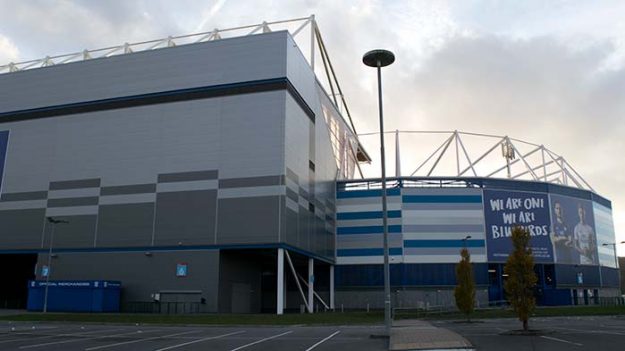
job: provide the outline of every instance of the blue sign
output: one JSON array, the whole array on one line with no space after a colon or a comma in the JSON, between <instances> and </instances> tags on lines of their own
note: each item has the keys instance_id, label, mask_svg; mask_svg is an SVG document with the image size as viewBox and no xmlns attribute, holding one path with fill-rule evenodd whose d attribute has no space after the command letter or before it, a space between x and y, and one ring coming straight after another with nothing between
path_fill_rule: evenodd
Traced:
<instances>
[{"instance_id":1,"label":"blue sign","mask_svg":"<svg viewBox=\"0 0 625 351\"><path fill-rule=\"evenodd\" d=\"M45 265L42 267L41 274L43 277L47 277L49 273L49 267L46 265Z\"/></svg>"},{"instance_id":2,"label":"blue sign","mask_svg":"<svg viewBox=\"0 0 625 351\"><path fill-rule=\"evenodd\" d=\"M186 277L187 275L188 269L188 265L185 263L178 263L176 267L176 276L179 277Z\"/></svg>"},{"instance_id":3,"label":"blue sign","mask_svg":"<svg viewBox=\"0 0 625 351\"><path fill-rule=\"evenodd\" d=\"M578 272L577 275L577 283L580 285L584 284L583 283L583 274L582 272Z\"/></svg>"},{"instance_id":4,"label":"blue sign","mask_svg":"<svg viewBox=\"0 0 625 351\"><path fill-rule=\"evenodd\" d=\"M2 190L2 183L4 172L6 157L7 150L8 146L9 131L0 131L0 194Z\"/></svg>"},{"instance_id":5,"label":"blue sign","mask_svg":"<svg viewBox=\"0 0 625 351\"><path fill-rule=\"evenodd\" d=\"M511 233L513 227L520 226L528 230L531 236L530 246L536 263L553 263L553 249L550 237L549 202L546 194L522 192L484 190L484 205L488 260L495 262L505 262L512 250Z\"/></svg>"},{"instance_id":6,"label":"blue sign","mask_svg":"<svg viewBox=\"0 0 625 351\"><path fill-rule=\"evenodd\" d=\"M72 281L58 280L46 282L47 281L43 280L39 281L30 281L30 287L44 287L47 285L50 287L75 288L117 288L121 287L121 282L117 281Z\"/></svg>"}]
</instances>

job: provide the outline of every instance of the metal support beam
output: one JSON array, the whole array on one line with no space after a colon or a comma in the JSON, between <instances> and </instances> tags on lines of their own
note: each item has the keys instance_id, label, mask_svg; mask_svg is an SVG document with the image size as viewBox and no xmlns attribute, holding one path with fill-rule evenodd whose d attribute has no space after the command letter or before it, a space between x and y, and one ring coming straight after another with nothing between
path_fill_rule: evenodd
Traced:
<instances>
[{"instance_id":1,"label":"metal support beam","mask_svg":"<svg viewBox=\"0 0 625 351\"><path fill-rule=\"evenodd\" d=\"M276 314L282 315L284 311L285 295L284 272L284 251L283 247L278 249L277 266L277 305Z\"/></svg>"},{"instance_id":2,"label":"metal support beam","mask_svg":"<svg viewBox=\"0 0 625 351\"><path fill-rule=\"evenodd\" d=\"M315 298L322 303L326 310L330 308L329 307L327 303L322 299L318 293L313 290L313 294ZM298 277L303 284L308 288L309 288L309 284L306 281L306 279L300 275L298 275Z\"/></svg>"},{"instance_id":3,"label":"metal support beam","mask_svg":"<svg viewBox=\"0 0 625 351\"><path fill-rule=\"evenodd\" d=\"M473 164L463 143L458 134L458 140L462 149L464 154L467 161L470 166L469 166L473 173L475 177L477 177L477 173L473 166ZM460 176L460 174L458 171L458 176Z\"/></svg>"},{"instance_id":4,"label":"metal support beam","mask_svg":"<svg viewBox=\"0 0 625 351\"><path fill-rule=\"evenodd\" d=\"M454 135L452 135L441 144L433 153L428 156L425 161L424 161L412 172L410 176L414 176L429 160L437 154L439 150L445 146L453 136Z\"/></svg>"},{"instance_id":5,"label":"metal support beam","mask_svg":"<svg viewBox=\"0 0 625 351\"><path fill-rule=\"evenodd\" d=\"M460 163L459 144L459 137L457 129L454 133L455 139L455 146L456 162L457 170L456 174L459 175L460 171Z\"/></svg>"},{"instance_id":6,"label":"metal support beam","mask_svg":"<svg viewBox=\"0 0 625 351\"><path fill-rule=\"evenodd\" d=\"M330 265L329 270L329 276L330 282L329 280L330 300L330 309L333 310L335 309L335 298L334 277L334 265Z\"/></svg>"},{"instance_id":7,"label":"metal support beam","mask_svg":"<svg viewBox=\"0 0 625 351\"><path fill-rule=\"evenodd\" d=\"M487 151L483 154L476 160L472 163L459 174L459 176L461 176L467 171L477 164L478 163L506 140L506 137L504 137L500 140Z\"/></svg>"},{"instance_id":8,"label":"metal support beam","mask_svg":"<svg viewBox=\"0 0 625 351\"><path fill-rule=\"evenodd\" d=\"M401 166L400 153L399 134L399 130L395 130L395 143L396 141L395 150L395 159L396 157L395 164L395 173L397 178L401 177Z\"/></svg>"},{"instance_id":9,"label":"metal support beam","mask_svg":"<svg viewBox=\"0 0 625 351\"><path fill-rule=\"evenodd\" d=\"M305 296L303 290L299 281L298 276L295 269L289 254L288 251L283 251L285 252L285 256L289 265L291 271L295 280L297 286L303 301L308 311L312 313L312 309L309 305Z\"/></svg>"},{"instance_id":10,"label":"metal support beam","mask_svg":"<svg viewBox=\"0 0 625 351\"><path fill-rule=\"evenodd\" d=\"M309 257L308 264L308 301L309 313L313 313L314 312L313 308L314 304L314 259Z\"/></svg>"}]
</instances>

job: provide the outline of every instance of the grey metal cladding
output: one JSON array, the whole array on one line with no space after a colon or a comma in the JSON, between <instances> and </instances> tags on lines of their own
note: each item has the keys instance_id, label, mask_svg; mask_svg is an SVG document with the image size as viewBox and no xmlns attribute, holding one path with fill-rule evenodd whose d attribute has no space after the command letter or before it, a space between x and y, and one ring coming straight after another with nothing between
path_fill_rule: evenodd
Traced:
<instances>
[{"instance_id":1,"label":"grey metal cladding","mask_svg":"<svg viewBox=\"0 0 625 351\"><path fill-rule=\"evenodd\" d=\"M94 243L97 219L97 215L73 215L69 216L56 216L56 218L68 221L67 223L56 225L54 229L54 247L61 248L78 248L93 247ZM48 247L50 238L51 226L46 224L44 234L44 247Z\"/></svg>"},{"instance_id":2,"label":"grey metal cladding","mask_svg":"<svg viewBox=\"0 0 625 351\"><path fill-rule=\"evenodd\" d=\"M285 77L286 73L286 51L288 33L284 31L200 43L169 48L89 60L11 74L1 75L0 85L11 87L0 98L0 112L11 111L54 105L114 98L120 96L128 96L194 87L211 86L239 82ZM23 91L29 91L28 97L24 96ZM219 69L206 69L210 67L219 67Z\"/></svg>"},{"instance_id":3,"label":"grey metal cladding","mask_svg":"<svg viewBox=\"0 0 625 351\"><path fill-rule=\"evenodd\" d=\"M70 189L87 188L100 187L101 181L99 178L94 178L90 179L71 180L65 181L56 181L50 182L49 190L59 190Z\"/></svg>"},{"instance_id":4,"label":"grey metal cladding","mask_svg":"<svg viewBox=\"0 0 625 351\"><path fill-rule=\"evenodd\" d=\"M47 191L34 191L30 192L25 192L7 193L3 193L0 198L0 201L6 202L11 201L18 201L39 200L43 200L47 199L48 193Z\"/></svg>"},{"instance_id":5,"label":"grey metal cladding","mask_svg":"<svg viewBox=\"0 0 625 351\"><path fill-rule=\"evenodd\" d=\"M286 231L283 236L283 241L290 245L299 246L299 238L298 240L299 233L297 229L298 227L298 219L299 214L288 207L285 212L286 216Z\"/></svg>"},{"instance_id":6,"label":"grey metal cladding","mask_svg":"<svg viewBox=\"0 0 625 351\"><path fill-rule=\"evenodd\" d=\"M275 242L278 240L279 228L279 215L280 207L284 202L284 197L278 196L261 196L263 197L243 198L231 198L219 199L218 208L219 206L217 238L217 244L252 243L262 243Z\"/></svg>"},{"instance_id":7,"label":"grey metal cladding","mask_svg":"<svg viewBox=\"0 0 625 351\"><path fill-rule=\"evenodd\" d=\"M194 244L213 244L214 242L216 204L217 194L217 190L202 190L198 191L189 191L157 193L155 228L155 245L176 245L180 243L185 245Z\"/></svg>"},{"instance_id":8,"label":"grey metal cladding","mask_svg":"<svg viewBox=\"0 0 625 351\"><path fill-rule=\"evenodd\" d=\"M134 194L149 193L156 193L156 184L137 184L134 185L110 186L102 187L100 191L100 195L104 196L115 195Z\"/></svg>"},{"instance_id":9,"label":"grey metal cladding","mask_svg":"<svg viewBox=\"0 0 625 351\"><path fill-rule=\"evenodd\" d=\"M160 92L135 96L124 96L116 98L45 107L5 113L0 113L0 121L18 121L49 117L73 115L101 111L105 111L128 108L203 99L234 95L289 89L289 84L287 78L278 78L273 80L240 82L220 86L209 86L178 90ZM301 102L306 107L305 102Z\"/></svg>"},{"instance_id":10,"label":"grey metal cladding","mask_svg":"<svg viewBox=\"0 0 625 351\"><path fill-rule=\"evenodd\" d=\"M52 199L48 199L47 206L48 204L48 208L59 207L67 207L86 206L90 206L97 205L100 197L77 197L75 198L68 198Z\"/></svg>"},{"instance_id":11,"label":"grey metal cladding","mask_svg":"<svg viewBox=\"0 0 625 351\"><path fill-rule=\"evenodd\" d=\"M288 178L297 184L299 183L299 176L292 170L288 167L286 169L286 174L287 178Z\"/></svg>"},{"instance_id":12,"label":"grey metal cladding","mask_svg":"<svg viewBox=\"0 0 625 351\"><path fill-rule=\"evenodd\" d=\"M149 246L151 243L154 221L154 203L141 203L139 204L121 204L100 206L98 220L97 239L96 243L98 247Z\"/></svg>"},{"instance_id":13,"label":"grey metal cladding","mask_svg":"<svg viewBox=\"0 0 625 351\"><path fill-rule=\"evenodd\" d=\"M303 197L304 199L309 200L310 196L310 195L304 188L300 187L299 190L299 195Z\"/></svg>"},{"instance_id":14,"label":"grey metal cladding","mask_svg":"<svg viewBox=\"0 0 625 351\"><path fill-rule=\"evenodd\" d=\"M219 258L220 254L218 250L209 251L166 251L152 252L152 255L146 256L144 251L137 252L59 253L53 264L54 272L52 276L57 279L72 280L114 280L121 281L123 286L122 303L133 301L147 301L151 294L164 290L202 290L202 297L206 298L205 312L217 312L217 305L219 273ZM188 276L183 279L176 276L175 271L178 262L185 262L188 266ZM39 262L46 262L46 254L39 254Z\"/></svg>"},{"instance_id":15,"label":"grey metal cladding","mask_svg":"<svg viewBox=\"0 0 625 351\"><path fill-rule=\"evenodd\" d=\"M285 185L285 180L284 175L276 175L274 176L265 176L253 177L239 178L223 179L219 179L219 188L236 188L249 187L264 186Z\"/></svg>"},{"instance_id":16,"label":"grey metal cladding","mask_svg":"<svg viewBox=\"0 0 625 351\"><path fill-rule=\"evenodd\" d=\"M289 188L287 186L286 191L286 195L287 197L295 202L298 202L299 200L299 198L298 193L297 193Z\"/></svg>"},{"instance_id":17,"label":"grey metal cladding","mask_svg":"<svg viewBox=\"0 0 625 351\"><path fill-rule=\"evenodd\" d=\"M40 248L41 243L41 239L44 223L45 209L23 209L21 210L6 210L0 211L0 221L1 235L0 249Z\"/></svg>"},{"instance_id":18,"label":"grey metal cladding","mask_svg":"<svg viewBox=\"0 0 625 351\"><path fill-rule=\"evenodd\" d=\"M202 171L198 171L184 172L174 173L158 174L158 183L173 182L196 181L199 180L212 180L218 178L218 170L204 170Z\"/></svg>"}]
</instances>

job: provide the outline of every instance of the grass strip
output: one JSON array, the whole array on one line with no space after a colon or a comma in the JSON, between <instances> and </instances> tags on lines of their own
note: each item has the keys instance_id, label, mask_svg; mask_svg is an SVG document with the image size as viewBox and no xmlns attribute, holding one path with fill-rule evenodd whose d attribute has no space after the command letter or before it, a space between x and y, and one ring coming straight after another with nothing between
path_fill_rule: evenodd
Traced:
<instances>
[{"instance_id":1,"label":"grass strip","mask_svg":"<svg viewBox=\"0 0 625 351\"><path fill-rule=\"evenodd\" d=\"M17 321L42 321L75 322L139 324L168 324L227 325L338 325L379 324L383 322L383 311L374 311L370 312L333 312L309 314L287 314L283 315L265 314L202 314L180 315L145 314L134 314L120 313L116 314L98 313L30 313L0 316L0 320ZM557 307L541 307L536 309L532 317L581 316L625 315L625 306L559 306ZM395 316L395 319L426 319L430 320L449 319L465 319L464 315L458 312L429 313L419 312L403 312ZM477 310L471 315L471 319L510 318L517 317L511 309L484 309Z\"/></svg>"}]
</instances>

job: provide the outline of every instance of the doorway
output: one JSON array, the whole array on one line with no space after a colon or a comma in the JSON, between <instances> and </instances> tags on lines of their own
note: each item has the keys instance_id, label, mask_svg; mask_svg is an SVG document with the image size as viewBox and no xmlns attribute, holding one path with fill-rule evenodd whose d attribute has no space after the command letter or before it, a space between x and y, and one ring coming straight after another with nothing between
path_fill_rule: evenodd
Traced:
<instances>
[{"instance_id":1,"label":"doorway","mask_svg":"<svg viewBox=\"0 0 625 351\"><path fill-rule=\"evenodd\" d=\"M2 289L0 289L0 309L25 309L28 296L28 281L35 279L35 270L38 254L0 254L0 277L2 277Z\"/></svg>"}]
</instances>

